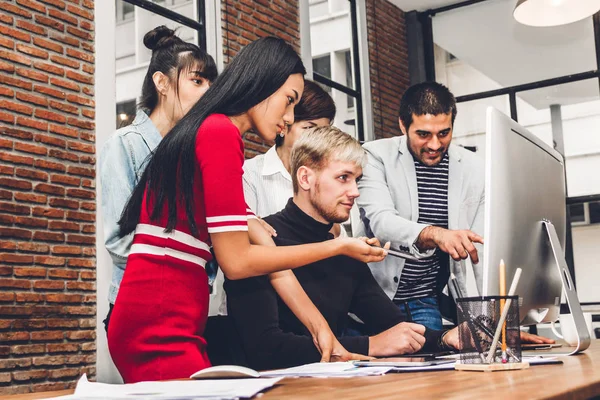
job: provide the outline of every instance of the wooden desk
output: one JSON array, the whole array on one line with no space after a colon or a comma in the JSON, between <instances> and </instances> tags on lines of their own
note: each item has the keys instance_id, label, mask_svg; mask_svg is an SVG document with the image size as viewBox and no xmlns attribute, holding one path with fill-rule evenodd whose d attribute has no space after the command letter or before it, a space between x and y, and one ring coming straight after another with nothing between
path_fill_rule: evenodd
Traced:
<instances>
[{"instance_id":1,"label":"wooden desk","mask_svg":"<svg viewBox=\"0 0 600 400\"><path fill-rule=\"evenodd\" d=\"M526 370L491 373L448 371L390 374L376 377L346 378L332 378L328 379L312 378L286 379L262 396L260 400L279 399L307 399L316 400L336 398L346 400L374 398L381 399L415 398L474 399L549 399L586 399L600 395L600 340L594 340L590 348L581 355L562 358L565 364L533 366ZM7 400L27 400L48 398L72 393L72 391L62 391L10 396Z\"/></svg>"}]
</instances>

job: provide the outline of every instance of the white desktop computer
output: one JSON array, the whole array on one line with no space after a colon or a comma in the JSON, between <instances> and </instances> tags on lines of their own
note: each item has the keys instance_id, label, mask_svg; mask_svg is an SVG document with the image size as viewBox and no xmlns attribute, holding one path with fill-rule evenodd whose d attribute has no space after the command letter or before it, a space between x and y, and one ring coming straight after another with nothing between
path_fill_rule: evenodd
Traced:
<instances>
[{"instance_id":1,"label":"white desktop computer","mask_svg":"<svg viewBox=\"0 0 600 400\"><path fill-rule=\"evenodd\" d=\"M485 206L483 295L499 295L499 276L498 267L501 259L505 260L507 281L511 280L518 267L523 271L516 291L519 296L521 325L527 325L557 321L560 312L561 294L563 289L579 335L579 344L573 352L585 350L590 345L590 337L568 268L563 253L566 233L566 212L564 160L562 155L500 111L490 107L487 111L486 142Z\"/></svg>"}]
</instances>

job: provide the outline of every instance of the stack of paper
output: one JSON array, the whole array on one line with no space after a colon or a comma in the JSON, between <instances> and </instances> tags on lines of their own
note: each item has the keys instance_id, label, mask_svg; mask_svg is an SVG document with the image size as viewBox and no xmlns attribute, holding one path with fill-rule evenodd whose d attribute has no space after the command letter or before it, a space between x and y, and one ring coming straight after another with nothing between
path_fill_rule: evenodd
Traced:
<instances>
[{"instance_id":1,"label":"stack of paper","mask_svg":"<svg viewBox=\"0 0 600 400\"><path fill-rule=\"evenodd\" d=\"M356 367L350 362L336 362L332 363L315 363L284 369L262 372L260 377L277 377L281 378L286 377L354 377L376 375L382 375L390 371L392 367Z\"/></svg>"},{"instance_id":2,"label":"stack of paper","mask_svg":"<svg viewBox=\"0 0 600 400\"><path fill-rule=\"evenodd\" d=\"M64 396L56 399L66 400L71 399L158 399L162 400L169 399L218 399L222 400L226 399L249 398L270 387L277 383L281 378L268 379L256 378L250 379L220 380L147 382L141 382L133 384L108 384L89 382L84 374L78 382L75 392L72 396Z\"/></svg>"}]
</instances>

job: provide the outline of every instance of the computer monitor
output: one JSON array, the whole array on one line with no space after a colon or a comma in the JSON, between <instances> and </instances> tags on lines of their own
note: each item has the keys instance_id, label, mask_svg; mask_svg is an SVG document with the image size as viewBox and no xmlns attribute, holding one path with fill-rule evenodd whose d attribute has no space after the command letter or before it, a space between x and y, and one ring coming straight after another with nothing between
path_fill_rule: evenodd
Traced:
<instances>
[{"instance_id":1,"label":"computer monitor","mask_svg":"<svg viewBox=\"0 0 600 400\"><path fill-rule=\"evenodd\" d=\"M500 111L490 107L487 111L486 139L485 204L483 295L499 295L499 262L503 259L506 265L506 280L509 287L517 268L523 269L516 292L520 299L520 316L522 325L556 321L560 312L561 294L564 287L568 303L573 314L581 314L581 310L564 257L564 249L566 234L566 192L564 162L562 155Z\"/></svg>"}]
</instances>

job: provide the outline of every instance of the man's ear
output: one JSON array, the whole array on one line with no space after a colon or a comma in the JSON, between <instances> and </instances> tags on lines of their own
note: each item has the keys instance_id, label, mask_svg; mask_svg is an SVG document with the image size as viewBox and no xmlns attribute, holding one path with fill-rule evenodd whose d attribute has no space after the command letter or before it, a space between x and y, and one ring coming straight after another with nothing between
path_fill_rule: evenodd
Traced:
<instances>
[{"instance_id":1,"label":"man's ear","mask_svg":"<svg viewBox=\"0 0 600 400\"><path fill-rule=\"evenodd\" d=\"M298 168L296 177L298 182L299 189L305 191L309 191L315 180L316 176L314 171L310 167L302 166Z\"/></svg>"},{"instance_id":2,"label":"man's ear","mask_svg":"<svg viewBox=\"0 0 600 400\"><path fill-rule=\"evenodd\" d=\"M404 125L404 124L400 118L398 118L399 126L401 131L403 135L407 135L407 131Z\"/></svg>"},{"instance_id":3,"label":"man's ear","mask_svg":"<svg viewBox=\"0 0 600 400\"><path fill-rule=\"evenodd\" d=\"M157 71L152 75L152 79L156 88L157 92L161 95L166 96L169 86L169 80L168 76L163 73L159 71Z\"/></svg>"}]
</instances>

